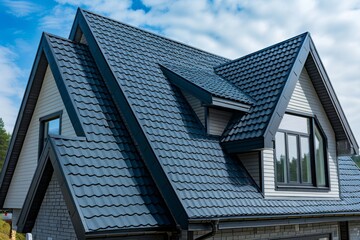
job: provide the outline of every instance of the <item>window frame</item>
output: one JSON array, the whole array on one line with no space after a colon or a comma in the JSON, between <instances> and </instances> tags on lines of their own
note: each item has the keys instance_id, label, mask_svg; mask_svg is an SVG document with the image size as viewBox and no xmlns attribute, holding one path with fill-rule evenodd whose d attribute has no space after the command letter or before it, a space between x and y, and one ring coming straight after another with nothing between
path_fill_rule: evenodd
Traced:
<instances>
[{"instance_id":1,"label":"window frame","mask_svg":"<svg viewBox=\"0 0 360 240\"><path fill-rule=\"evenodd\" d=\"M38 157L40 157L44 147L44 141L45 127L45 123L55 119L59 119L59 135L61 135L62 129L62 117L63 111L61 110L47 115L40 118L39 119L39 136L38 141L39 139L38 150Z\"/></svg>"},{"instance_id":2,"label":"window frame","mask_svg":"<svg viewBox=\"0 0 360 240\"><path fill-rule=\"evenodd\" d=\"M288 130L278 128L275 134L279 132L284 133L285 149L287 169L287 182L278 182L277 178L276 155L276 146L275 135L273 140L274 162L274 168L275 190L294 191L330 191L330 186L328 156L328 143L326 135L320 124L320 123L316 115L305 114L290 112L285 112L284 115L286 114L301 117L308 119L309 127L309 134ZM319 186L317 180L316 172L315 149L314 136L315 138L315 126L321 134L324 142L324 159L325 181L325 186ZM299 179L298 182L289 182L289 170L288 147L288 134L292 135L296 135L297 143L298 159L298 175ZM311 183L302 183L301 180L302 176L301 155L301 136L305 136L309 138L309 142L311 174Z\"/></svg>"}]
</instances>

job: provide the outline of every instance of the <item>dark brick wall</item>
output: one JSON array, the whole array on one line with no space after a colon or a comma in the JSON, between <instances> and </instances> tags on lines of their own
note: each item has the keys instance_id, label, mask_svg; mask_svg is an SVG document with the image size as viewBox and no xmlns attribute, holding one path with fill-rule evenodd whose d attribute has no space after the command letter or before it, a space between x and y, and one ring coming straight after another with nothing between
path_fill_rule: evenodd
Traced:
<instances>
[{"instance_id":1,"label":"dark brick wall","mask_svg":"<svg viewBox=\"0 0 360 240\"><path fill-rule=\"evenodd\" d=\"M72 240L77 239L66 205L57 180L55 176L53 175L44 198L39 212L34 226L32 231L33 239L56 240Z\"/></svg>"}]
</instances>

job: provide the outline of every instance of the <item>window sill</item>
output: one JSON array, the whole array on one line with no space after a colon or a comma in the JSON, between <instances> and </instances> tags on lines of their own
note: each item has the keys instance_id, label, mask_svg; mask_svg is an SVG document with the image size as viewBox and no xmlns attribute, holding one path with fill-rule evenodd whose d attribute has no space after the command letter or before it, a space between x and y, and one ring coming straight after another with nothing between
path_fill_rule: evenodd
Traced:
<instances>
[{"instance_id":1,"label":"window sill","mask_svg":"<svg viewBox=\"0 0 360 240\"><path fill-rule=\"evenodd\" d=\"M330 188L328 187L318 187L302 185L278 185L275 190L280 191L296 191L313 192L326 192L330 191Z\"/></svg>"}]
</instances>

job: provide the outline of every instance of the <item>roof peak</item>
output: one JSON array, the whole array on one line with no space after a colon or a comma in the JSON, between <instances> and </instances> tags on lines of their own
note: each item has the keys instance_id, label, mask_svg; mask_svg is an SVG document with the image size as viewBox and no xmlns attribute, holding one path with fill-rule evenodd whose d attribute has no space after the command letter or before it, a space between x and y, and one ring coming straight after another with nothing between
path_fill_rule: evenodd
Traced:
<instances>
[{"instance_id":1,"label":"roof peak","mask_svg":"<svg viewBox=\"0 0 360 240\"><path fill-rule=\"evenodd\" d=\"M220 68L241 60L245 58L247 58L253 55L259 54L259 53L275 47L276 47L285 43L301 37L304 40L306 37L307 36L311 34L309 32L305 32L303 33L290 38L274 44L259 50L250 53L243 56L230 61L214 67L214 69L215 71Z\"/></svg>"}]
</instances>

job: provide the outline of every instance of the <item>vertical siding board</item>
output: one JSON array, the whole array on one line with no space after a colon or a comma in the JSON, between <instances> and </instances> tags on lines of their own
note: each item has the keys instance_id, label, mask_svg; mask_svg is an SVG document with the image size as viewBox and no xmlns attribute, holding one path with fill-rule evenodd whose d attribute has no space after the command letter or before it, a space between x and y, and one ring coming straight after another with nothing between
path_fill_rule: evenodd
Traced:
<instances>
[{"instance_id":1,"label":"vertical siding board","mask_svg":"<svg viewBox=\"0 0 360 240\"><path fill-rule=\"evenodd\" d=\"M62 120L62 135L71 137L76 136L76 134L70 120L58 90L53 76L50 69L47 68L37 103L24 141L10 186L4 204L4 208L22 208L23 203L24 201L37 165L38 155L39 125L39 118L61 110L63 111Z\"/></svg>"},{"instance_id":2,"label":"vertical siding board","mask_svg":"<svg viewBox=\"0 0 360 240\"><path fill-rule=\"evenodd\" d=\"M264 159L264 185L265 197L275 197L279 196L288 197L296 196L307 197L320 197L339 198L339 189L336 154L336 143L335 134L331 124L316 92L309 76L305 68L304 68L301 73L299 80L296 84L294 91L288 105L287 110L290 111L302 112L308 114L316 115L326 135L328 142L328 155L331 191L327 192L317 192L285 191L275 191L275 175L274 168L273 149L267 149L262 151Z\"/></svg>"}]
</instances>

